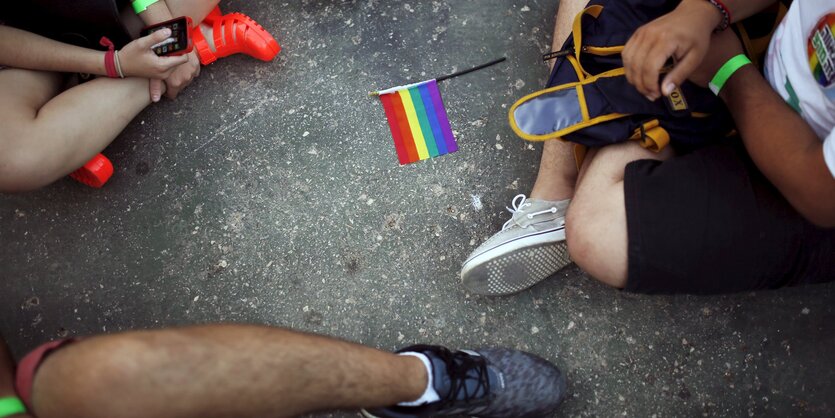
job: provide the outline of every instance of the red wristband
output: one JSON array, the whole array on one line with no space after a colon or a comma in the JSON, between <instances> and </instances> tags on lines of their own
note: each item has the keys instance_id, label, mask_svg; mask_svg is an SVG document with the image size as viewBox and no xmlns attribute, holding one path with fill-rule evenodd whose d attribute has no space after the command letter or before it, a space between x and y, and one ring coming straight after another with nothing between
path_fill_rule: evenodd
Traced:
<instances>
[{"instance_id":1,"label":"red wristband","mask_svg":"<svg viewBox=\"0 0 835 418\"><path fill-rule=\"evenodd\" d=\"M119 78L119 75L117 71L114 57L115 53L115 47L113 43L106 37L102 37L99 44L108 48L108 50L105 54L105 59L104 57L106 73L109 78Z\"/></svg>"}]
</instances>

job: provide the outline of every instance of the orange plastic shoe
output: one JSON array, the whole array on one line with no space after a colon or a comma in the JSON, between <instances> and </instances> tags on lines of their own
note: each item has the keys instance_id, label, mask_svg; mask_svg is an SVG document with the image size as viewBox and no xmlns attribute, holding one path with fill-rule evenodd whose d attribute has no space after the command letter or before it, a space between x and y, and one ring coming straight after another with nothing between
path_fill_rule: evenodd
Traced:
<instances>
[{"instance_id":1,"label":"orange plastic shoe","mask_svg":"<svg viewBox=\"0 0 835 418\"><path fill-rule=\"evenodd\" d=\"M95 156L82 167L70 174L71 178L93 188L101 188L110 178L114 171L113 165L108 158L101 154Z\"/></svg>"},{"instance_id":2,"label":"orange plastic shoe","mask_svg":"<svg viewBox=\"0 0 835 418\"><path fill-rule=\"evenodd\" d=\"M216 51L212 51L199 26L195 27L192 31L192 36L202 65L209 65L218 59L239 53L243 53L263 61L270 61L280 52L281 48L275 39L262 27L252 19L242 13L232 13L221 16L219 8L215 8L204 21L213 25L213 38Z\"/></svg>"}]
</instances>

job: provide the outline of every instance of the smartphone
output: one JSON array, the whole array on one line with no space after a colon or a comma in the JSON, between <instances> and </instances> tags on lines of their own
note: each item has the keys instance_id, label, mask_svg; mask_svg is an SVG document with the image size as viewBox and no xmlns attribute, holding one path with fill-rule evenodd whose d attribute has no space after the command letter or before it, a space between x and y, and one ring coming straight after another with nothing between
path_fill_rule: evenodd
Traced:
<instances>
[{"instance_id":1,"label":"smartphone","mask_svg":"<svg viewBox=\"0 0 835 418\"><path fill-rule=\"evenodd\" d=\"M188 16L184 16L146 27L141 32L141 36L145 36L162 29L167 28L171 30L171 36L167 39L159 43L152 46L151 49L159 56L174 56L183 55L191 52L193 48L192 40L190 35L192 24L192 20Z\"/></svg>"}]
</instances>

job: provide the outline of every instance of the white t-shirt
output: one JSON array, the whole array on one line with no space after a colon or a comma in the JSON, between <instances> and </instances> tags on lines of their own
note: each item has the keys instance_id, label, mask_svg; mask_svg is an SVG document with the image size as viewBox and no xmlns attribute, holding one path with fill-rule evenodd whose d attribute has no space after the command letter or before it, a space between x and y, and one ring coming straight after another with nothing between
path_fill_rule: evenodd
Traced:
<instances>
[{"instance_id":1,"label":"white t-shirt","mask_svg":"<svg viewBox=\"0 0 835 418\"><path fill-rule=\"evenodd\" d=\"M825 161L834 178L835 176L835 35L835 0L795 0L772 39L766 60L766 77L775 90L808 122L823 142Z\"/></svg>"}]
</instances>

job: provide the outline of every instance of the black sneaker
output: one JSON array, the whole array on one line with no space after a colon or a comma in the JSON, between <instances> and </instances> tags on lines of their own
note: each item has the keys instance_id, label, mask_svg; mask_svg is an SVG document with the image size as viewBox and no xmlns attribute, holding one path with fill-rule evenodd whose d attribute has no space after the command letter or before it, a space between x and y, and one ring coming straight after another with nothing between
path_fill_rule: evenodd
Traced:
<instances>
[{"instance_id":1,"label":"black sneaker","mask_svg":"<svg viewBox=\"0 0 835 418\"><path fill-rule=\"evenodd\" d=\"M403 349L398 352L417 352L426 355L430 360L433 370L433 385L440 397L440 401L415 407L396 406L382 409L362 410L363 415L368 418L416 418L460 415L477 416L483 418L527 418L547 416L557 408L565 396L566 384L564 376L558 368L544 359L520 351L504 349L485 349L476 351L462 351L452 352L446 348L437 346L414 346Z\"/></svg>"}]
</instances>

